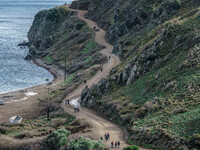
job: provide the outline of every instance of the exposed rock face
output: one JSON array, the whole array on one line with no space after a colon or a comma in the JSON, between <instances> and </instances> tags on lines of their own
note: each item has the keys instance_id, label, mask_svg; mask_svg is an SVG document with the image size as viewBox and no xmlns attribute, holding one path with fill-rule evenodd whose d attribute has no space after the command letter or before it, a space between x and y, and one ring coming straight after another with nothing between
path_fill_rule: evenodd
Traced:
<instances>
[{"instance_id":1,"label":"exposed rock face","mask_svg":"<svg viewBox=\"0 0 200 150\"><path fill-rule=\"evenodd\" d=\"M196 107L199 103L199 96L198 92L199 86L198 78L200 65L199 44L200 40L199 35L199 27L198 25L200 12L199 10L200 2L195 0L188 1L184 0L180 1L176 0L150 1L144 0L90 0L89 10L87 17L97 22L100 27L104 28L107 32L107 40L114 44L113 53L119 56L122 60L122 64L112 70L109 77L106 82L96 85L89 89L85 88L82 97L82 106L93 108L114 121L129 128L131 139L135 143L140 145L149 144L158 146L162 149L188 149L198 147L199 136L194 136L191 131L198 133L199 129L191 123L197 122L195 116L192 120L182 119L184 123L180 122L175 119L181 116L183 118L191 112L197 111ZM191 136L186 137L186 133ZM193 138L196 142L191 142ZM173 128L178 127L177 131ZM162 127L157 130L158 126Z\"/></svg>"},{"instance_id":2,"label":"exposed rock face","mask_svg":"<svg viewBox=\"0 0 200 150\"><path fill-rule=\"evenodd\" d=\"M137 67L137 66L136 64L130 65L132 64L128 64L123 72L119 74L119 76L117 78L117 83L119 84L128 85L136 80L141 74L140 75L141 68Z\"/></svg>"},{"instance_id":3,"label":"exposed rock face","mask_svg":"<svg viewBox=\"0 0 200 150\"><path fill-rule=\"evenodd\" d=\"M88 88L88 86L85 87L82 92L81 97L81 106L87 107L91 107L92 106L95 104L97 99L103 95L104 95L109 92L109 83L107 79L103 78L98 82L98 84L97 85L93 85L91 89Z\"/></svg>"},{"instance_id":4,"label":"exposed rock face","mask_svg":"<svg viewBox=\"0 0 200 150\"><path fill-rule=\"evenodd\" d=\"M40 11L36 15L33 23L28 34L29 42L29 53L25 59L33 59L37 58L41 59L44 63L48 65L52 65L60 70L64 70L65 64L66 59L66 68L67 74L71 74L72 81L77 80L81 82L92 75L98 70L99 66L107 61L107 57L103 55L103 54L99 52L103 47L95 43L93 37L94 32L87 27L85 22L81 21L76 17L74 12L68 10L66 6L59 6L61 7L56 7L49 10ZM86 70L90 68L91 66L91 70ZM83 30L81 29L86 28Z\"/></svg>"},{"instance_id":5,"label":"exposed rock face","mask_svg":"<svg viewBox=\"0 0 200 150\"><path fill-rule=\"evenodd\" d=\"M119 40L120 37L129 32L133 33L131 34L136 34L136 33L144 28L146 24L159 24L165 21L172 15L176 14L177 12L180 8L180 4L179 4L175 1L165 1L159 5L153 10L146 8L138 7L142 5L142 1L134 0L128 1L120 0L116 1L108 0L104 0L100 1L94 2L92 0L89 6L89 10L88 17L96 21L97 21L100 26L105 28L109 28L107 39L112 42L115 43ZM111 24L107 18L104 17L109 13L112 14L113 23ZM100 8L104 9L103 13L102 15L97 12L101 11L98 9ZM112 12L106 12L112 7L113 7ZM123 9L119 9L119 7L123 5L124 5Z\"/></svg>"},{"instance_id":6,"label":"exposed rock face","mask_svg":"<svg viewBox=\"0 0 200 150\"><path fill-rule=\"evenodd\" d=\"M129 131L131 135L132 139L135 143L136 144L140 145L156 143L156 144L164 149L172 149L176 148L184 150L189 150L188 146L187 145L187 141L179 137L171 135L173 134L167 131L159 128L153 131L149 128L144 127L139 129L133 128L129 130Z\"/></svg>"},{"instance_id":7,"label":"exposed rock face","mask_svg":"<svg viewBox=\"0 0 200 150\"><path fill-rule=\"evenodd\" d=\"M29 47L30 49L27 57L26 58L26 59L35 58L40 58L48 54L45 51L49 48L57 41L58 41L58 37L60 36L58 31L61 25L64 21L66 17L68 17L72 15L72 13L69 13L65 7L60 7L59 9L55 8L48 10L43 10L36 14L34 21L29 31L28 35L29 43Z\"/></svg>"}]
</instances>

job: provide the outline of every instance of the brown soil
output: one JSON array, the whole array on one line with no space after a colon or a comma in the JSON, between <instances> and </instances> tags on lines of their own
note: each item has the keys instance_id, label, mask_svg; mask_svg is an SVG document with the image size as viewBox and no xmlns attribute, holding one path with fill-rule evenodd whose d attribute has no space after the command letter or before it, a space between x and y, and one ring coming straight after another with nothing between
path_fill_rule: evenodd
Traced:
<instances>
[{"instance_id":1,"label":"brown soil","mask_svg":"<svg viewBox=\"0 0 200 150\"><path fill-rule=\"evenodd\" d=\"M88 133L81 133L73 135L70 136L74 138L81 136L88 137L90 137L88 138L99 140L102 135L103 137L105 133L109 133L110 135L110 139L107 143L104 139L103 142L106 146L106 147L110 148L111 141L120 141L121 143L120 150L129 145L125 142L125 135L122 129L117 125L106 119L95 112L91 110L82 107L79 113L74 113L73 108L73 107L69 105L67 107L63 102L62 107L65 112L69 113L76 116L78 118L83 118L87 120L93 127L91 131ZM103 72L98 71L95 76L94 76L90 79L87 82L87 86L90 87L94 84L97 84L100 79L109 75L109 73L113 67L117 66L120 62L119 58L115 55L110 52L113 50L113 45L111 45L105 41L105 36L106 32L102 29L99 28L96 23L91 20L87 19L84 17L87 12L87 11L78 10L78 18L86 22L90 28L96 27L101 30L95 33L95 40L99 45L103 45L107 48L101 50L101 53L109 57L110 56L111 57L108 62L104 65L103 66ZM65 99L71 99L80 97L82 91L85 87L86 86L83 82L78 88L68 95ZM145 149L140 147L141 150L145 150Z\"/></svg>"},{"instance_id":2,"label":"brown soil","mask_svg":"<svg viewBox=\"0 0 200 150\"><path fill-rule=\"evenodd\" d=\"M94 111L82 107L80 113L73 113L73 107L68 105L66 107L63 102L62 107L65 112L69 113L76 116L78 118L83 118L87 120L91 124L93 128L89 132L83 133L77 133L70 136L70 138L75 138L80 136L89 137L89 138L99 140L102 135L103 137L105 133L110 133L110 140L107 142L103 141L105 145L109 148L111 141L120 141L121 143L120 150L122 150L124 146L128 146L125 141L124 134L123 130L117 125L106 119ZM40 85L33 87L25 89L29 92L35 92L39 94L31 97L24 101L8 103L6 105L0 106L0 123L9 122L9 118L15 115L19 115L26 119L31 118L38 115L38 98L44 97L47 93L46 85ZM95 40L99 45L103 45L107 48L101 50L101 53L109 57L111 57L105 65L103 65L103 73L99 70L94 77L87 81L87 85L90 87L98 82L101 78L106 77L110 74L109 73L113 67L117 66L120 62L119 58L110 52L113 50L113 45L111 45L105 41L105 36L106 32L98 27L96 23L84 17L87 11L78 10L78 18L86 22L91 29L95 26L101 30L96 33ZM85 86L83 83L78 88L68 95L65 99L71 99L75 98L80 97L82 91ZM17 99L25 98L24 93L20 93L19 91L10 92L5 94L0 95L0 97L9 95L14 97L6 98L6 100ZM62 80L62 76L56 76L56 80L52 82L53 84L48 86L53 90L59 86L58 83ZM54 74L59 74L56 69L51 68L48 70ZM37 64L46 67L40 60L36 60ZM32 141L38 139L37 137L33 139L29 141ZM144 148L140 148L141 150L145 150Z\"/></svg>"},{"instance_id":3,"label":"brown soil","mask_svg":"<svg viewBox=\"0 0 200 150\"><path fill-rule=\"evenodd\" d=\"M22 116L22 118L26 119L35 117L35 116L39 115L40 111L38 109L38 98L42 98L47 95L47 87L44 83L43 85L39 85L34 87L28 88L23 90L27 90L27 92L31 92L38 93L37 95L29 97L27 100L21 101L11 102L11 100L19 100L25 97L26 97L24 92L20 92L21 90L16 91L3 94L0 95L0 98L4 96L13 96L9 98L1 98L6 102L10 102L5 104L7 105L0 105L0 124L4 122L8 123L9 122L9 118L13 116L18 115ZM57 82L58 83L60 82L62 78L61 76L61 72L53 68L50 68L48 67L48 70L53 74L55 78L51 85L49 85L50 89L53 90L57 88L58 86ZM45 68L47 68L40 60L35 60L35 62L36 64Z\"/></svg>"}]
</instances>

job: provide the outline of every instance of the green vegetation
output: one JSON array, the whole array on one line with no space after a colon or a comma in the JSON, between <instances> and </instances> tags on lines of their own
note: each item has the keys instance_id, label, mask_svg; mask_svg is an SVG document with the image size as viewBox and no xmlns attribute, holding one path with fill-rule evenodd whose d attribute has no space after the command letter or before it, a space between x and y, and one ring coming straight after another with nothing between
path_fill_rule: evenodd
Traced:
<instances>
[{"instance_id":1,"label":"green vegetation","mask_svg":"<svg viewBox=\"0 0 200 150\"><path fill-rule=\"evenodd\" d=\"M93 41L90 41L90 42L86 44L84 49L81 51L84 53L88 53L96 48L97 44Z\"/></svg>"},{"instance_id":2,"label":"green vegetation","mask_svg":"<svg viewBox=\"0 0 200 150\"><path fill-rule=\"evenodd\" d=\"M68 137L70 134L70 132L64 129L59 129L53 132L49 135L48 134L47 141L48 146L56 150L59 150L60 148L68 143Z\"/></svg>"},{"instance_id":3,"label":"green vegetation","mask_svg":"<svg viewBox=\"0 0 200 150\"><path fill-rule=\"evenodd\" d=\"M166 139L164 136L169 136L170 140L175 139L175 137L185 140L187 145L191 146L187 141L194 139L199 142L199 138L193 135L198 135L200 132L198 116L200 115L200 96L199 92L200 78L200 55L199 51L200 45L199 31L200 13L199 9L200 3L194 0L190 1L170 0L169 1L163 0L145 0L135 1L127 0L125 1L119 0L119 2L111 2L110 7L104 8L100 7L100 1L95 1L96 7L90 17L95 19L106 28L108 34L106 38L115 44L115 52L121 57L122 63L114 69L108 78L109 88L103 96L98 94L98 90L105 91L100 87L92 89L93 102L92 108L97 108L99 112L103 112L107 117L124 126L133 137L130 137L134 144L139 143L143 145L142 139L149 141L141 129L145 128L151 137L157 137L157 141L153 140L151 147L179 149L177 145L169 148L162 144ZM130 83L127 82L130 76L135 80ZM135 73L131 72L135 65ZM114 9L113 5L117 6L118 10ZM132 20L126 18L136 18ZM158 137L159 133L163 136Z\"/></svg>"},{"instance_id":4,"label":"green vegetation","mask_svg":"<svg viewBox=\"0 0 200 150\"><path fill-rule=\"evenodd\" d=\"M75 117L70 115L67 115L59 114L55 116L51 116L51 113L50 115L51 119L52 120L48 121L46 116L41 116L36 119L23 119L23 122L18 124L1 124L0 129L0 134L8 135L17 138L30 138L34 136L48 135L50 133L56 129L54 128L61 128L66 126L75 119Z\"/></svg>"},{"instance_id":5,"label":"green vegetation","mask_svg":"<svg viewBox=\"0 0 200 150\"><path fill-rule=\"evenodd\" d=\"M181 5L181 0L174 0L174 2L175 2L179 5Z\"/></svg>"},{"instance_id":6,"label":"green vegetation","mask_svg":"<svg viewBox=\"0 0 200 150\"><path fill-rule=\"evenodd\" d=\"M67 80L66 78L67 82L66 80L67 84L71 84L72 83L74 78L76 74L77 73L72 73L74 74L70 74L67 78Z\"/></svg>"},{"instance_id":7,"label":"green vegetation","mask_svg":"<svg viewBox=\"0 0 200 150\"><path fill-rule=\"evenodd\" d=\"M139 147L134 145L129 146L122 149L124 150L139 150Z\"/></svg>"},{"instance_id":8,"label":"green vegetation","mask_svg":"<svg viewBox=\"0 0 200 150\"><path fill-rule=\"evenodd\" d=\"M47 55L45 58L49 63L53 63L53 60L51 56Z\"/></svg>"},{"instance_id":9,"label":"green vegetation","mask_svg":"<svg viewBox=\"0 0 200 150\"><path fill-rule=\"evenodd\" d=\"M103 150L105 147L101 142L92 140L88 138L86 139L85 139L82 137L80 137L80 138L72 140L71 141L69 146L69 150Z\"/></svg>"},{"instance_id":10,"label":"green vegetation","mask_svg":"<svg viewBox=\"0 0 200 150\"><path fill-rule=\"evenodd\" d=\"M58 23L63 22L64 19L65 21L65 17L68 15L68 11L69 12L67 8L68 7L62 6L54 8L48 10L47 16L47 20L48 19L54 22Z\"/></svg>"}]
</instances>

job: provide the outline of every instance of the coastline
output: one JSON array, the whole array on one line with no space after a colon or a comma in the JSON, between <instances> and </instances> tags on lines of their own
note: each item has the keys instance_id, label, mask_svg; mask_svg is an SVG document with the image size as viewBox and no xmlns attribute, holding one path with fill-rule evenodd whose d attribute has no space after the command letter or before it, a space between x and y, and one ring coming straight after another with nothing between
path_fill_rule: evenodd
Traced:
<instances>
[{"instance_id":1,"label":"coastline","mask_svg":"<svg viewBox=\"0 0 200 150\"><path fill-rule=\"evenodd\" d=\"M59 84L63 79L63 71L53 65L49 65L45 64L45 62L40 59L32 59L31 61L36 64L36 65L45 69L53 75L53 80L46 83L37 85L30 87L12 91L0 94L0 99L5 100L3 101L7 104L0 106L0 123L6 122L7 123L9 122L9 118L15 115L19 115L23 117L25 119L31 118L38 114L39 114L38 107L38 99L40 99L46 96L48 92L47 85L50 90L54 90L58 89ZM25 93L29 93L30 92L37 93L37 94L32 96L26 97ZM72 4L68 4L66 5L70 5Z\"/></svg>"},{"instance_id":2,"label":"coastline","mask_svg":"<svg viewBox=\"0 0 200 150\"><path fill-rule=\"evenodd\" d=\"M34 59L33 62L34 63L40 67L42 67L47 70L53 75L54 79L44 84L40 84L32 87L22 89L4 93L0 94L0 98L5 101L5 105L0 105L0 123L4 122L9 123L9 118L15 115L21 115L23 119L27 119L32 118L38 116L40 112L38 106L38 99L42 98L46 96L48 91L47 86L52 90L54 90L58 88L59 84L62 80L63 78L62 74L62 70L60 70L53 66L49 66L45 64L42 60L38 59ZM28 97L25 95L29 93L35 93L35 95L29 96ZM4 97L6 98L1 98Z\"/></svg>"}]
</instances>

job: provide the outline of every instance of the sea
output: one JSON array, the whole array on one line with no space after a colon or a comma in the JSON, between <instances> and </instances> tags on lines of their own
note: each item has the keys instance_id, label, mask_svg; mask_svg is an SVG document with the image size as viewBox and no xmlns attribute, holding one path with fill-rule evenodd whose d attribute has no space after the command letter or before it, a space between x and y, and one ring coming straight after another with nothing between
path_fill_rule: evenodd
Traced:
<instances>
[{"instance_id":1,"label":"sea","mask_svg":"<svg viewBox=\"0 0 200 150\"><path fill-rule=\"evenodd\" d=\"M46 80L53 81L53 75L45 69L36 65L31 61L24 60L27 54L29 49L26 47L22 47L16 46L20 43L24 41L28 41L27 34L33 21L35 14L39 11L45 9L49 9L67 3L71 3L72 0L0 0L0 94L31 87L41 84L45 84Z\"/></svg>"}]
</instances>

